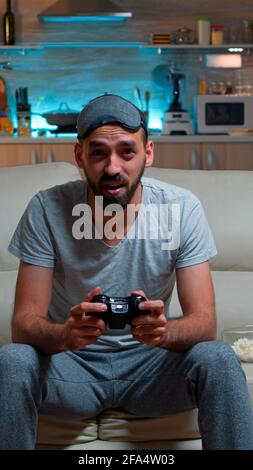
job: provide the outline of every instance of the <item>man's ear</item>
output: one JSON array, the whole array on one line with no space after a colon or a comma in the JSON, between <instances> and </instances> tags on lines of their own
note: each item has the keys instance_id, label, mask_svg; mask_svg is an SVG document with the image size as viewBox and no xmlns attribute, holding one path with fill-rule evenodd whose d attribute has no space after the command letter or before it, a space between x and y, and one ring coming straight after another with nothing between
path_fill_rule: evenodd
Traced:
<instances>
[{"instance_id":1,"label":"man's ear","mask_svg":"<svg viewBox=\"0 0 253 470\"><path fill-rule=\"evenodd\" d=\"M83 162L82 158L83 152L81 145L78 141L75 145L74 149L75 157L76 162L79 168L83 168Z\"/></svg>"},{"instance_id":2,"label":"man's ear","mask_svg":"<svg viewBox=\"0 0 253 470\"><path fill-rule=\"evenodd\" d=\"M146 145L146 162L145 167L149 167L152 166L154 158L154 144L152 140L148 140L147 144Z\"/></svg>"}]
</instances>

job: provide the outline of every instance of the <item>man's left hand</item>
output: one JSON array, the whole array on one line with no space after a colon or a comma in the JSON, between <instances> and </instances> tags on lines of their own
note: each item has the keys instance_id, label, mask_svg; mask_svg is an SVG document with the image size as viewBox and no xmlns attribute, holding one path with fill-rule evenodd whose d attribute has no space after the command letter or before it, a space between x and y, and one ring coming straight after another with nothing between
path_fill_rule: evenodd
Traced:
<instances>
[{"instance_id":1,"label":"man's left hand","mask_svg":"<svg viewBox=\"0 0 253 470\"><path fill-rule=\"evenodd\" d=\"M139 306L139 310L149 310L151 314L141 314L133 319L132 324L131 332L134 338L141 343L146 344L152 346L159 346L163 339L165 334L166 329L167 321L166 317L164 313L164 302L161 300L148 300L142 302ZM134 291L131 293L139 294L146 297L144 291Z\"/></svg>"}]
</instances>

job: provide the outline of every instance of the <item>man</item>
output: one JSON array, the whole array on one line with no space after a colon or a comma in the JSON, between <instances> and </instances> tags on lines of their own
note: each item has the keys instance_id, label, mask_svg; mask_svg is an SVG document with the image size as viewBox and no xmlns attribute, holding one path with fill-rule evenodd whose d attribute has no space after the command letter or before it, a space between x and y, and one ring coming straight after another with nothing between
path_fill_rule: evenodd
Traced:
<instances>
[{"instance_id":1,"label":"man","mask_svg":"<svg viewBox=\"0 0 253 470\"><path fill-rule=\"evenodd\" d=\"M215 340L215 317L214 296L208 261L216 252L212 236L199 201L190 191L143 177L144 168L153 165L153 142L147 138L147 127L141 111L125 99L115 95L105 95L92 100L80 113L77 124L78 142L74 148L77 165L84 171L87 181L80 180L39 192L30 202L16 230L9 247L10 251L20 259L12 327L14 344L3 346L0 352L1 415L0 442L1 449L31 449L35 447L38 412L73 419L92 417L109 408L120 408L140 416L159 416L199 407L199 424L204 449L253 449L252 412L244 375L238 360L229 346ZM101 293L111 296L128 296L132 293L140 294L149 299L140 303L138 314L125 329L111 329L103 319L108 307L101 302L91 302L94 296ZM183 315L180 319L167 319L166 315L175 279ZM159 218L155 210L158 206L167 209L159 219L162 226L167 219L167 231L172 237L164 250L162 235L151 236L154 225ZM150 224L145 224L145 237L143 230L146 208L150 208ZM121 222L115 230L116 221L121 215ZM173 241L173 225L177 228ZM179 214L179 221L172 214Z\"/></svg>"}]
</instances>

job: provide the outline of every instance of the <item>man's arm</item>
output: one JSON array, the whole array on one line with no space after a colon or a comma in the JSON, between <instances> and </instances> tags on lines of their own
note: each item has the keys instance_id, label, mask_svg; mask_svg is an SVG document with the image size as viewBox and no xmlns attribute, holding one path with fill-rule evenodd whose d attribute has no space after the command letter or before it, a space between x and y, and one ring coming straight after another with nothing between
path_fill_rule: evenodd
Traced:
<instances>
[{"instance_id":1,"label":"man's arm","mask_svg":"<svg viewBox=\"0 0 253 470\"><path fill-rule=\"evenodd\" d=\"M198 342L212 340L216 338L216 320L214 294L210 270L208 261L194 266L176 269L176 274L178 295L183 314L183 316L179 318L167 320L164 314L164 303L160 300L152 300L141 303L142 308L151 310L151 315L146 315L134 318L134 327L132 331L135 338L142 343L178 351L185 350Z\"/></svg>"},{"instance_id":2,"label":"man's arm","mask_svg":"<svg viewBox=\"0 0 253 470\"><path fill-rule=\"evenodd\" d=\"M94 289L82 302L72 308L65 322L58 324L51 321L47 318L51 297L53 277L53 268L48 268L31 265L21 261L17 280L14 311L12 322L12 338L14 343L20 343L29 344L37 348L42 352L46 354L51 354L61 352L70 349L79 349L89 344L95 343L97 339L105 330L105 321L92 317L88 317L88 312L93 311L102 312L104 307L103 304L89 303L92 297L100 292L99 288Z\"/></svg>"},{"instance_id":3,"label":"man's arm","mask_svg":"<svg viewBox=\"0 0 253 470\"><path fill-rule=\"evenodd\" d=\"M167 349L178 350L183 350L188 348L198 342L212 340L216 339L216 317L214 292L209 265L208 261L194 266L176 269L177 288L179 301L183 312L183 316L177 319L168 320L166 327L166 331L161 346Z\"/></svg>"}]
</instances>

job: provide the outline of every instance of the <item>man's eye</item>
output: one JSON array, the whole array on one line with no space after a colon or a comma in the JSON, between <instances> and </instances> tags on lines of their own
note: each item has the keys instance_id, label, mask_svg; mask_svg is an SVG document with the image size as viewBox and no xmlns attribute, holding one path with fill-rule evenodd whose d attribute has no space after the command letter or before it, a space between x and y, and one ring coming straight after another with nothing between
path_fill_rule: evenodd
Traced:
<instances>
[{"instance_id":1,"label":"man's eye","mask_svg":"<svg viewBox=\"0 0 253 470\"><path fill-rule=\"evenodd\" d=\"M125 156L130 156L134 154L134 153L133 149L129 148L126 148L122 150L122 154Z\"/></svg>"},{"instance_id":2,"label":"man's eye","mask_svg":"<svg viewBox=\"0 0 253 470\"><path fill-rule=\"evenodd\" d=\"M102 157L106 155L105 151L104 151L100 149L97 149L90 152L90 154L91 157Z\"/></svg>"}]
</instances>

